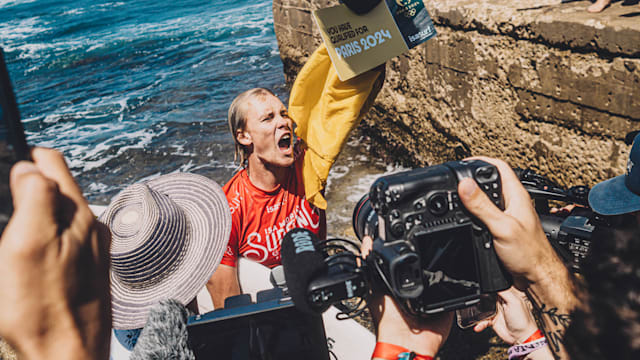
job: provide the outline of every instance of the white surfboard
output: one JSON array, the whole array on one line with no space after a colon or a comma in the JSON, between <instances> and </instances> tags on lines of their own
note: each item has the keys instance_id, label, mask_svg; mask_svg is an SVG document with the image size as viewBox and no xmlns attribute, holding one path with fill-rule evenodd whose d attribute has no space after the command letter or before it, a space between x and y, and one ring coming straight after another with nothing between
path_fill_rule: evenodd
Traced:
<instances>
[{"instance_id":1,"label":"white surfboard","mask_svg":"<svg viewBox=\"0 0 640 360\"><path fill-rule=\"evenodd\" d=\"M89 204L89 207L92 211L96 217L98 217L106 210L107 206Z\"/></svg>"}]
</instances>

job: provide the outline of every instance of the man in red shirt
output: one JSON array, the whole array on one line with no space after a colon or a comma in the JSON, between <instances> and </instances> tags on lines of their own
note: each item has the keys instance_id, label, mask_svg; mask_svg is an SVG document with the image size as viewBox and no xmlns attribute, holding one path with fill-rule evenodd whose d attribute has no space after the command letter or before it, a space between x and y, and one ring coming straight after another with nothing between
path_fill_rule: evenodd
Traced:
<instances>
[{"instance_id":1,"label":"man in red shirt","mask_svg":"<svg viewBox=\"0 0 640 360\"><path fill-rule=\"evenodd\" d=\"M309 229L315 233L321 238L325 238L326 226L323 211L310 205L305 198L304 188L301 171L303 157L301 156L293 162L284 182L267 191L255 186L252 182L246 168L240 171L225 185L223 189L228 198L233 220L233 226L227 251L222 260L221 265L236 266L238 256L240 255L271 268L280 264L280 244L284 235L290 230L300 227Z\"/></svg>"},{"instance_id":2,"label":"man in red shirt","mask_svg":"<svg viewBox=\"0 0 640 360\"><path fill-rule=\"evenodd\" d=\"M207 285L216 308L223 307L225 297L240 294L236 264L239 255L271 267L280 265L280 243L285 233L296 227L309 229L322 239L326 238L325 200L322 193L329 170L347 139L349 133L357 124L372 103L384 80L384 65L346 81L340 80L331 63L326 47L321 45L311 56L298 75L291 92L290 107L296 118L298 135L306 142L294 145L293 122L284 104L269 89L257 88L246 91L236 97L229 108L228 118L230 131L235 141L235 152L243 168L223 187L232 212L232 229L226 255Z\"/></svg>"},{"instance_id":3,"label":"man in red shirt","mask_svg":"<svg viewBox=\"0 0 640 360\"><path fill-rule=\"evenodd\" d=\"M302 162L304 155L294 150L293 141L294 137L293 124L284 105L271 91L261 88L256 88L241 93L233 102L229 110L229 121L230 129L236 141L236 155L246 167L236 174L223 188L229 202L232 215L232 228L229 243L221 264L206 286L212 297L215 309L223 307L225 297L240 294L236 265L238 256L243 256L269 267L273 267L280 264L280 243L285 233L296 227L308 228L322 238L326 237L326 221L324 211L310 205L306 199L302 176Z\"/></svg>"}]
</instances>

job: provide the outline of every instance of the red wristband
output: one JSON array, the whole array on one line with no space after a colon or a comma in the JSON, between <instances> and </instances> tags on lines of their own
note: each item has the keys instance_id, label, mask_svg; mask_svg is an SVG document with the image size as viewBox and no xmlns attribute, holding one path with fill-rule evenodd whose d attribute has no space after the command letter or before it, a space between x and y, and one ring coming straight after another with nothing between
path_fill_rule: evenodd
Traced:
<instances>
[{"instance_id":1,"label":"red wristband","mask_svg":"<svg viewBox=\"0 0 640 360\"><path fill-rule=\"evenodd\" d=\"M521 344L524 344L529 343L539 339L543 338L544 336L540 330L538 329L529 337Z\"/></svg>"},{"instance_id":2,"label":"red wristband","mask_svg":"<svg viewBox=\"0 0 640 360\"><path fill-rule=\"evenodd\" d=\"M400 359L413 360L411 359L420 360L433 360L433 356L417 354L403 347L397 345L381 342L377 342L373 353L371 358L378 358L388 360L395 360Z\"/></svg>"}]
</instances>

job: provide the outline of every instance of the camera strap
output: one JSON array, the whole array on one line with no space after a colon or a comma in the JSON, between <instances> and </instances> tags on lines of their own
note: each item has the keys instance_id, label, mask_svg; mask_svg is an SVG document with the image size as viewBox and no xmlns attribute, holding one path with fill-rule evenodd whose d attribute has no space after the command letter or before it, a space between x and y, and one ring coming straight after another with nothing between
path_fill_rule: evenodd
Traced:
<instances>
[{"instance_id":1,"label":"camera strap","mask_svg":"<svg viewBox=\"0 0 640 360\"><path fill-rule=\"evenodd\" d=\"M374 351L372 355L372 359L376 358L388 360L433 360L433 356L417 354L416 353L405 348L397 345L381 342L377 342Z\"/></svg>"}]
</instances>

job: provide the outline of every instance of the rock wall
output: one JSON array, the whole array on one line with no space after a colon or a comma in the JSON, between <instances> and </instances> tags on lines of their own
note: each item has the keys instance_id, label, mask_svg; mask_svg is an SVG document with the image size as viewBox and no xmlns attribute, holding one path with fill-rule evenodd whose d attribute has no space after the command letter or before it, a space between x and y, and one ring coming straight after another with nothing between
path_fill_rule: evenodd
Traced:
<instances>
[{"instance_id":1,"label":"rock wall","mask_svg":"<svg viewBox=\"0 0 640 360\"><path fill-rule=\"evenodd\" d=\"M592 184L624 172L629 148L623 141L627 131L640 129L640 7L615 4L600 14L590 14L585 11L588 1L559 4L560 0L517 1L501 0L445 0L426 4L438 31L437 37L388 62L386 82L370 114L363 120L360 129L396 159L412 165L434 164L471 155L486 155L505 159L514 166L531 167L565 185ZM273 0L274 25L287 80L290 85L305 60L321 41L311 13L315 9L334 5L338 1L320 0Z\"/></svg>"}]
</instances>

